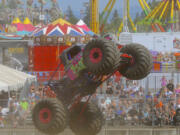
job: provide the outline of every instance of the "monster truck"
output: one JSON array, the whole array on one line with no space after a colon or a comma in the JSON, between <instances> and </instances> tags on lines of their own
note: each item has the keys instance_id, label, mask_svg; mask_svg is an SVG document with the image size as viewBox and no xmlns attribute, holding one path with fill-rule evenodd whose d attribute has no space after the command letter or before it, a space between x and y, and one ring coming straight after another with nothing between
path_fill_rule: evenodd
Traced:
<instances>
[{"instance_id":1,"label":"monster truck","mask_svg":"<svg viewBox=\"0 0 180 135\"><path fill-rule=\"evenodd\" d=\"M40 131L46 134L57 134L62 132L68 124L70 128L76 135L95 135L99 133L103 125L104 121L103 116L100 110L96 105L91 103L90 100L91 96L95 93L97 88L105 81L113 75L114 73L119 71L123 76L133 80L138 80L143 78L147 76L150 72L152 68L152 57L148 50L143 46L139 44L130 44L126 45L119 49L116 43L108 38L97 38L90 41L85 45L74 45L64 51L60 57L61 61L65 68L66 75L60 80L55 82L50 83L50 88L53 90L56 98L45 98L39 101L35 106L33 110L32 115L33 122L36 128ZM87 97L86 101L82 100L83 97Z\"/></svg>"},{"instance_id":2,"label":"monster truck","mask_svg":"<svg viewBox=\"0 0 180 135\"><path fill-rule=\"evenodd\" d=\"M180 109L179 106L176 110L176 112L173 118L173 122L174 126L179 126L180 124Z\"/></svg>"}]
</instances>

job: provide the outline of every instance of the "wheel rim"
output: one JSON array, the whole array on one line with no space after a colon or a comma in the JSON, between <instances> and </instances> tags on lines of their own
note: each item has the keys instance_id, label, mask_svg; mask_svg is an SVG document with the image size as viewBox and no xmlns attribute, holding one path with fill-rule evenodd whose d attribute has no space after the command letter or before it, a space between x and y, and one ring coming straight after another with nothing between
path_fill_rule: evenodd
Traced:
<instances>
[{"instance_id":1,"label":"wheel rim","mask_svg":"<svg viewBox=\"0 0 180 135\"><path fill-rule=\"evenodd\" d=\"M94 48L90 51L89 58L90 56L90 61L93 63L99 63L102 59L102 52L100 48Z\"/></svg>"},{"instance_id":2,"label":"wheel rim","mask_svg":"<svg viewBox=\"0 0 180 135\"><path fill-rule=\"evenodd\" d=\"M52 114L50 109L48 108L44 108L40 110L39 115L39 119L42 123L46 124L50 122L52 117Z\"/></svg>"}]
</instances>

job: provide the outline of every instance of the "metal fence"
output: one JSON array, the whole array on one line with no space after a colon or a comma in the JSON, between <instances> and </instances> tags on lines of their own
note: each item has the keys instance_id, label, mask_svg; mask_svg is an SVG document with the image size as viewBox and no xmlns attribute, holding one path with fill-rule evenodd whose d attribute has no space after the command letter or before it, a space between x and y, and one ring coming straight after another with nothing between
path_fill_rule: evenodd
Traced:
<instances>
[{"instance_id":1,"label":"metal fence","mask_svg":"<svg viewBox=\"0 0 180 135\"><path fill-rule=\"evenodd\" d=\"M173 119L175 115L176 107L177 109L179 97L177 98L158 98L154 97L138 98L123 98L102 96L102 95L98 97L99 108L100 107L103 113L106 120L106 125L109 126L114 127L123 126L134 126L138 127L151 126L156 126L160 127L165 126L175 126L174 120Z\"/></svg>"},{"instance_id":2,"label":"metal fence","mask_svg":"<svg viewBox=\"0 0 180 135\"><path fill-rule=\"evenodd\" d=\"M104 115L106 122L101 131L98 135L122 135L120 134L133 135L143 134L152 135L157 135L161 134L166 135L180 135L180 127L173 124L173 119L171 116L171 111L176 109L177 101L179 99L178 95L175 99L162 98L156 99L154 97L144 98L120 98L104 94L100 94L102 95L97 95L93 98L91 102L95 102L95 99ZM0 128L1 135L7 135L5 134L14 135L22 135L26 133L28 135L44 135L37 131L34 127L31 120L31 110L32 108L30 102L27 112L23 114L26 115L25 119L19 119L23 115L19 116L18 114L14 113L14 117L10 117L13 116L7 112L2 114L1 116L4 126ZM70 129L66 129L64 132L59 135L73 135ZM102 99L105 99L106 104L106 108L103 108L101 104ZM8 105L8 101L4 100L1 100L0 103ZM17 124L14 128L14 122L17 122ZM171 102L175 106L171 107ZM163 104L161 107L160 100ZM0 127L1 125L1 118L0 120Z\"/></svg>"},{"instance_id":3,"label":"metal fence","mask_svg":"<svg viewBox=\"0 0 180 135\"><path fill-rule=\"evenodd\" d=\"M97 96L93 98L91 102L98 103L98 105L102 112L106 121L106 126L110 127L129 126L143 127L148 126L156 126L160 127L167 126L175 126L174 120L173 119L175 115L176 108L179 104L180 97L172 98L171 97L165 98L149 97L133 98L122 98L106 95L95 95ZM13 112L9 113L9 109L8 106L10 106L8 101L2 100L0 102L0 106L8 105L2 109L1 112L0 127L7 127L5 128L14 127L21 127L32 126L31 116L31 112L33 107L32 102L31 102L27 99L28 106L28 110L23 110L23 108L17 106L21 106L21 101L17 101L13 103L17 107L15 107Z\"/></svg>"},{"instance_id":4,"label":"metal fence","mask_svg":"<svg viewBox=\"0 0 180 135\"><path fill-rule=\"evenodd\" d=\"M138 81L141 86L147 90L151 90L152 92L156 92L162 88L162 79L164 76L166 80L166 84L168 84L170 80L171 82L172 80L173 85L174 83L175 89L177 85L180 84L180 73L151 73L149 76L139 81Z\"/></svg>"},{"instance_id":5,"label":"metal fence","mask_svg":"<svg viewBox=\"0 0 180 135\"><path fill-rule=\"evenodd\" d=\"M146 78L137 81L139 85L146 89L146 90L150 90L154 92L157 92L161 87L162 89L162 77L165 77L167 82L167 84L171 80L176 88L177 84L180 84L180 72L171 72L165 73L167 72L162 73L163 72L159 73L153 73L149 74ZM52 71L48 71L44 72L28 72L28 74L35 75L37 78L38 82L46 84L49 80L54 72ZM127 78L118 76L112 76L114 82L113 82L114 84L118 82L119 81L123 84L121 85L125 85ZM62 79L65 73L63 72L65 71L58 71L52 79L53 80L58 80ZM103 85L107 86L106 85L105 82ZM105 86L104 88L106 88Z\"/></svg>"},{"instance_id":6,"label":"metal fence","mask_svg":"<svg viewBox=\"0 0 180 135\"><path fill-rule=\"evenodd\" d=\"M180 84L180 73L153 73L149 75L149 76L142 80L138 81L138 87L142 86L144 90L144 94L139 97L136 95L132 97L128 96L122 99L119 94L113 93L115 94L106 94L105 92L107 89L107 83L103 83L104 87L100 87L99 89L103 89L104 92L93 97L92 102L98 103L99 106L104 115L106 122L100 135L116 135L125 134L129 135L143 134L155 135L159 133L166 133L174 135L180 135L179 127L175 126L173 119L174 113L177 107L180 103L180 97L177 93L173 92L172 96L160 97L156 96L162 87L162 77L165 77L167 84L171 79L176 89L176 85ZM25 119L22 121L18 115L15 117L11 117L8 113L3 113L1 117L2 117L2 121L4 125L1 130L2 130L1 134L6 134L7 132L10 134L21 134L20 132L24 133L24 130L29 129L29 134L34 135L41 134L33 128L31 118L31 111L32 107L30 103L28 97L27 99L29 106ZM111 77L114 86L116 86L119 81L121 85L125 85L127 80L126 78L122 78L118 81L115 81L117 77ZM8 109L8 100L0 100L0 106L7 107ZM68 130L61 135L71 135L71 132ZM167 130L161 129L163 127L172 127ZM106 102L106 107L102 106L101 102ZM16 129L14 126L14 122L18 123ZM138 130L132 129L131 131L130 127L134 127ZM148 92L151 92L151 95L148 95ZM158 130L153 128L161 128ZM23 130L16 130L19 128ZM32 127L30 130L29 127ZM1 121L0 124L1 127Z\"/></svg>"},{"instance_id":7,"label":"metal fence","mask_svg":"<svg viewBox=\"0 0 180 135\"><path fill-rule=\"evenodd\" d=\"M165 83L166 85L170 82L173 83L174 87L174 89L176 89L178 85L179 83L180 85L180 73L152 73L150 74L145 78L141 80L136 80L134 81L126 79L128 78L122 77L120 78L116 76L113 76L112 79L113 85L115 86L119 83L121 84L119 85L124 85L124 87L127 83L127 81L136 82L138 87L142 87L143 88L145 93L147 94L149 92L155 93L157 92L163 87L162 84L163 79L162 78L164 77L166 81ZM106 90L107 88L107 84L105 83L102 85L104 86L103 89ZM117 79L118 78L120 79Z\"/></svg>"}]
</instances>

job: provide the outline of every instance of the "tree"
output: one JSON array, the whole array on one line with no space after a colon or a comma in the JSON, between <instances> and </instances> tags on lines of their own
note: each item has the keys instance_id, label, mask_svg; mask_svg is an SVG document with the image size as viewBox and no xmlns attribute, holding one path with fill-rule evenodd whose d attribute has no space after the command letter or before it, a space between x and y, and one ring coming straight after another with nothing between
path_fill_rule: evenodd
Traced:
<instances>
[{"instance_id":1,"label":"tree","mask_svg":"<svg viewBox=\"0 0 180 135\"><path fill-rule=\"evenodd\" d=\"M119 17L118 11L119 10L115 9L112 17L112 20L115 21L120 18Z\"/></svg>"},{"instance_id":2,"label":"tree","mask_svg":"<svg viewBox=\"0 0 180 135\"><path fill-rule=\"evenodd\" d=\"M67 20L73 24L77 23L78 20L73 13L72 8L71 10L71 6L68 6L67 13L66 12Z\"/></svg>"},{"instance_id":3,"label":"tree","mask_svg":"<svg viewBox=\"0 0 180 135\"><path fill-rule=\"evenodd\" d=\"M147 3L150 5L151 9L153 9L157 6L160 1L152 0L154 1Z\"/></svg>"},{"instance_id":4,"label":"tree","mask_svg":"<svg viewBox=\"0 0 180 135\"><path fill-rule=\"evenodd\" d=\"M8 7L11 9L16 9L18 6L17 1L15 0L8 0Z\"/></svg>"},{"instance_id":5,"label":"tree","mask_svg":"<svg viewBox=\"0 0 180 135\"><path fill-rule=\"evenodd\" d=\"M152 23L148 23L147 20L144 20L145 16L146 18L146 13L145 15L144 11L141 12L136 14L136 16L135 21L134 21L137 26L138 33L139 32L151 32L152 31L151 24ZM148 4L151 8L152 9L153 9L158 5L160 1L152 0L153 1L148 3Z\"/></svg>"},{"instance_id":6,"label":"tree","mask_svg":"<svg viewBox=\"0 0 180 135\"><path fill-rule=\"evenodd\" d=\"M0 3L0 9L4 9L4 4L2 3Z\"/></svg>"},{"instance_id":7,"label":"tree","mask_svg":"<svg viewBox=\"0 0 180 135\"><path fill-rule=\"evenodd\" d=\"M141 22L141 15L140 17L139 12L137 12L135 17L134 22L136 25L140 20Z\"/></svg>"},{"instance_id":8,"label":"tree","mask_svg":"<svg viewBox=\"0 0 180 135\"><path fill-rule=\"evenodd\" d=\"M52 6L50 10L50 15L51 21L54 21L62 17L63 17L62 11L59 6L59 4L55 1L53 1Z\"/></svg>"},{"instance_id":9,"label":"tree","mask_svg":"<svg viewBox=\"0 0 180 135\"><path fill-rule=\"evenodd\" d=\"M109 31L115 33L117 32L122 20L119 16L118 10L116 8L113 13L112 20L111 18L110 24L108 30Z\"/></svg>"},{"instance_id":10,"label":"tree","mask_svg":"<svg viewBox=\"0 0 180 135\"><path fill-rule=\"evenodd\" d=\"M33 1L34 0L27 0L27 5L28 7L32 7Z\"/></svg>"}]
</instances>

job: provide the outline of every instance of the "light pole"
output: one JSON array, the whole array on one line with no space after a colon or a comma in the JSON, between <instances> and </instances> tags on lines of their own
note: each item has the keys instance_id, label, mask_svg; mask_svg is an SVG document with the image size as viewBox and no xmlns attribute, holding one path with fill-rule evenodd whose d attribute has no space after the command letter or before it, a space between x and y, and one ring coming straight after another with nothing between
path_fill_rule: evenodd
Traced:
<instances>
[{"instance_id":1,"label":"light pole","mask_svg":"<svg viewBox=\"0 0 180 135\"><path fill-rule=\"evenodd\" d=\"M43 3L41 3L41 12L40 17L41 15L40 19L41 17L41 28L43 25Z\"/></svg>"},{"instance_id":2,"label":"light pole","mask_svg":"<svg viewBox=\"0 0 180 135\"><path fill-rule=\"evenodd\" d=\"M40 14L39 18L41 23L41 26L43 26L43 22L44 18L43 13L43 8L44 0L39 0L37 1L41 4L40 7Z\"/></svg>"},{"instance_id":3,"label":"light pole","mask_svg":"<svg viewBox=\"0 0 180 135\"><path fill-rule=\"evenodd\" d=\"M124 0L123 3L123 15L124 13L123 18L123 25L124 23L123 28L123 32L129 32L128 25L127 11L127 0Z\"/></svg>"}]
</instances>

